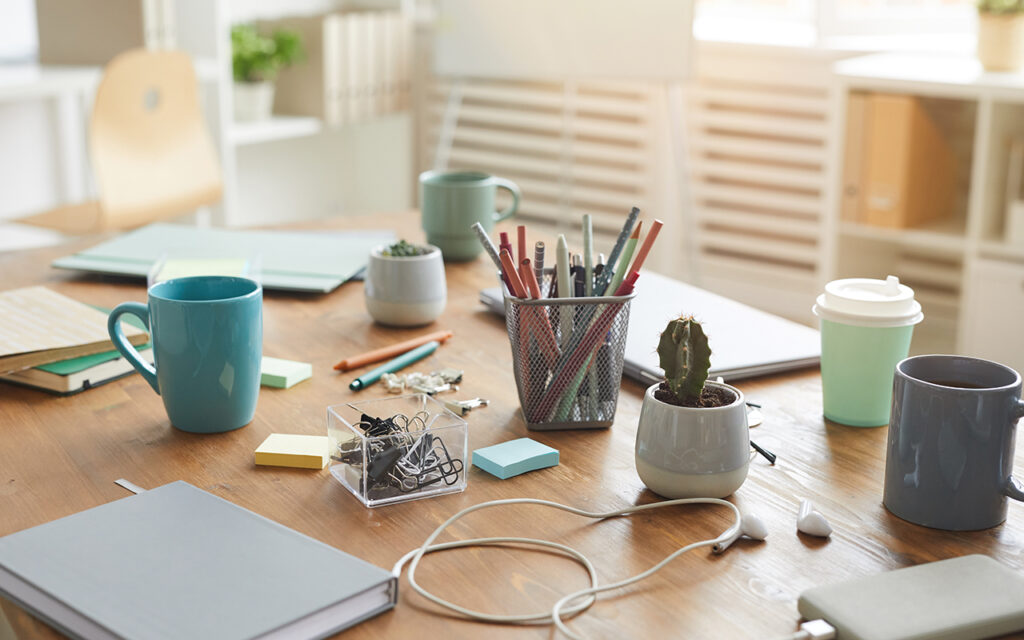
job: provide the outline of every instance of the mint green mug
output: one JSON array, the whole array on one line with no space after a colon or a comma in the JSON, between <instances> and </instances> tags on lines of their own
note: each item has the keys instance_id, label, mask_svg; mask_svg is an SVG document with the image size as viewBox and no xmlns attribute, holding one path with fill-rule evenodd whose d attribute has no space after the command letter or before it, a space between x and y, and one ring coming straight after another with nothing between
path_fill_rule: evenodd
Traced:
<instances>
[{"instance_id":1,"label":"mint green mug","mask_svg":"<svg viewBox=\"0 0 1024 640\"><path fill-rule=\"evenodd\" d=\"M476 258L483 249L471 227L478 222L490 233L495 223L511 217L517 210L521 196L519 187L512 181L481 172L467 171L454 171L450 172L428 171L420 174L420 199L422 214L422 226L427 236L427 242L440 248L445 261L467 261ZM495 211L495 196L498 188L506 189L512 196L512 205L501 211Z\"/></svg>"}]
</instances>

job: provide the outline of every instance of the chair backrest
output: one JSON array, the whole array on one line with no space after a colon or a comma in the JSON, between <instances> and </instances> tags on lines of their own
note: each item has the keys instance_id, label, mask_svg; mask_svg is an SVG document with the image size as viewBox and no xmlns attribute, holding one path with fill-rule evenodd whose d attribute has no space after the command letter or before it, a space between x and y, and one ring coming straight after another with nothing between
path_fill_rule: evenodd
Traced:
<instances>
[{"instance_id":1,"label":"chair backrest","mask_svg":"<svg viewBox=\"0 0 1024 640\"><path fill-rule=\"evenodd\" d=\"M214 148L205 126L199 102L197 80L189 57L183 52L136 49L121 53L108 64L96 94L89 130L91 160L100 193L103 226L107 228L127 228L186 213L219 200L222 192L221 172Z\"/></svg>"}]
</instances>

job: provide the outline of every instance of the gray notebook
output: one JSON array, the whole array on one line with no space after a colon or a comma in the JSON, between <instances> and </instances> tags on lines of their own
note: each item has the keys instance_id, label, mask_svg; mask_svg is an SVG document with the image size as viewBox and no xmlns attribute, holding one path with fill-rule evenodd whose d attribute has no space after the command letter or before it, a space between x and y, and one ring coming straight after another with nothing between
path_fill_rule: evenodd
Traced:
<instances>
[{"instance_id":1,"label":"gray notebook","mask_svg":"<svg viewBox=\"0 0 1024 640\"><path fill-rule=\"evenodd\" d=\"M370 251L376 246L393 242L395 238L393 231L293 232L204 228L182 225L155 223L116 237L106 242L73 255L54 260L53 267L124 276L146 277L155 262L161 258L209 259L230 258L259 261L262 283L265 289L328 292L358 274L366 265Z\"/></svg>"},{"instance_id":2,"label":"gray notebook","mask_svg":"<svg viewBox=\"0 0 1024 640\"><path fill-rule=\"evenodd\" d=\"M660 382L664 377L656 350L659 335L671 318L692 314L703 324L712 349L710 377L723 376L727 382L757 376L818 365L820 358L820 336L817 330L760 310L699 288L650 271L645 271L637 281L636 296L631 305L623 375L644 384ZM481 291L480 300L491 310L504 315L504 305L501 288L494 288ZM814 301L809 299L808 309Z\"/></svg>"},{"instance_id":3,"label":"gray notebook","mask_svg":"<svg viewBox=\"0 0 1024 640\"><path fill-rule=\"evenodd\" d=\"M397 599L397 580L388 572L183 482L176 482L0 538L0 593L74 638L184 639L323 638L393 607Z\"/></svg>"}]
</instances>

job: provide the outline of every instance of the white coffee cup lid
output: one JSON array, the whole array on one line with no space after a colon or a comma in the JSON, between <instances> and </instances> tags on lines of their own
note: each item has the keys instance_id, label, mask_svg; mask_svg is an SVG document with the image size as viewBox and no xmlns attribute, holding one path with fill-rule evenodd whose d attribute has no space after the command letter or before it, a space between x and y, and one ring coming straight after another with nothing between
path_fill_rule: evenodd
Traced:
<instances>
[{"instance_id":1,"label":"white coffee cup lid","mask_svg":"<svg viewBox=\"0 0 1024 640\"><path fill-rule=\"evenodd\" d=\"M886 280L855 278L835 280L826 285L825 292L818 297L812 311L820 318L846 324L876 327L896 327L916 324L924 320L920 303L915 300L913 289L900 283L896 276L889 275Z\"/></svg>"}]
</instances>

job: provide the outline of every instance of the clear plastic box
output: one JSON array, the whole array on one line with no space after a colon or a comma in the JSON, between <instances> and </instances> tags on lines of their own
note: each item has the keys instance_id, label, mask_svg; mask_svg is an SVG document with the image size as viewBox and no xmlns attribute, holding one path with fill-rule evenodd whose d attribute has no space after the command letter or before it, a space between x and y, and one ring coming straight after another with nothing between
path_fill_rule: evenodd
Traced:
<instances>
[{"instance_id":1,"label":"clear plastic box","mask_svg":"<svg viewBox=\"0 0 1024 640\"><path fill-rule=\"evenodd\" d=\"M463 491L466 485L468 435L466 422L444 407L442 403L424 393L328 406L327 416L331 474L368 507L373 507ZM364 419L364 415L385 423Z\"/></svg>"}]
</instances>

